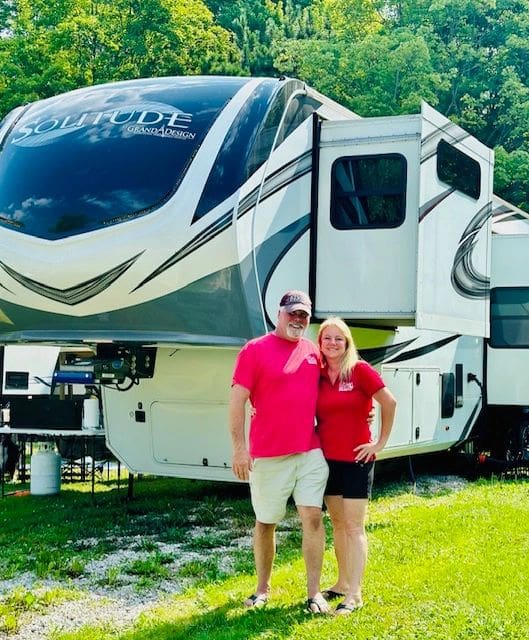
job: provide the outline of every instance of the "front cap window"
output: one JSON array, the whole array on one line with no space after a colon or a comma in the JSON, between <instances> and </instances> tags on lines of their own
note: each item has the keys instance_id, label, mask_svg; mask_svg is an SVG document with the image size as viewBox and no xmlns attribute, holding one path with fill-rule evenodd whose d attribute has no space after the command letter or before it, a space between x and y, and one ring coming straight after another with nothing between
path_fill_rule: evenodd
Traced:
<instances>
[{"instance_id":1,"label":"front cap window","mask_svg":"<svg viewBox=\"0 0 529 640\"><path fill-rule=\"evenodd\" d=\"M199 146L222 109L247 80L243 78L165 78L130 81L85 88L33 104L23 112L5 138L0 155L0 225L42 238L54 240L116 224L148 213L162 204L176 190Z\"/></svg>"}]
</instances>

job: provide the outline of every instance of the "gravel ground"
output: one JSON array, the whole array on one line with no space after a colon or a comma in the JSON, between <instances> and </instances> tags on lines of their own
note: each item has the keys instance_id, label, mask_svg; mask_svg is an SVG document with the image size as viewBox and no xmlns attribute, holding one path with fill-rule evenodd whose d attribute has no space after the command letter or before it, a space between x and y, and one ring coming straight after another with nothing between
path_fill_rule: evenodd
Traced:
<instances>
[{"instance_id":1,"label":"gravel ground","mask_svg":"<svg viewBox=\"0 0 529 640\"><path fill-rule=\"evenodd\" d=\"M146 537L111 541L114 547L123 547L118 550L86 565L83 575L71 579L70 586L80 594L80 598L48 607L42 612L30 612L22 617L20 629L16 634L0 635L0 640L48 640L50 633L57 630L69 631L79 629L85 625L110 625L114 628L123 629L133 624L140 614L166 597L180 593L190 584L189 579L185 580L177 577L178 568L194 559L201 560L211 556L211 550L185 552L180 544L165 544L151 539L161 553L171 555L175 560L167 566L171 577L157 584L155 588L134 588L137 577L119 571L119 567L148 555L148 552L138 550ZM433 495L440 492L445 493L462 489L467 481L457 476L425 476L417 479L415 492L420 495ZM34 592L47 590L54 587L65 587L64 583L51 580L37 580L34 575L26 573L0 584L0 596L20 586ZM251 536L231 541L230 546L216 549L223 571L229 574L231 566L231 554L236 548L251 548ZM120 573L115 585L108 586L108 571L113 568ZM190 534L197 537L203 535L205 529L197 527ZM89 547L95 540L85 539L82 544Z\"/></svg>"},{"instance_id":2,"label":"gravel ground","mask_svg":"<svg viewBox=\"0 0 529 640\"><path fill-rule=\"evenodd\" d=\"M145 543L147 536L138 536L121 540L112 539L112 545L122 548L86 565L81 576L71 579L67 585L62 581L37 579L33 573L24 573L12 579L3 581L0 586L0 595L6 594L18 587L37 593L52 589L69 587L79 594L78 598L47 607L43 612L30 611L22 616L20 628L16 634L0 634L0 640L47 640L50 633L56 630L69 631L78 629L85 625L98 625L111 624L113 628L122 629L131 625L140 614L166 597L180 593L190 584L191 580L177 577L179 567L193 560L203 560L211 555L211 550L185 552L180 544L165 544L149 538L160 553L173 556L174 561L166 565L170 577L159 582L152 588L135 588L138 577L122 571L123 566L137 560L148 557L153 552L139 551L140 543ZM232 540L229 547L220 547L214 551L224 572L229 573L231 568L231 554L236 548L251 548L251 536ZM118 575L115 584L109 586L108 573L113 567ZM189 532L192 537L203 535L205 529L197 527ZM83 546L92 546L97 540L86 539L82 541Z\"/></svg>"}]
</instances>

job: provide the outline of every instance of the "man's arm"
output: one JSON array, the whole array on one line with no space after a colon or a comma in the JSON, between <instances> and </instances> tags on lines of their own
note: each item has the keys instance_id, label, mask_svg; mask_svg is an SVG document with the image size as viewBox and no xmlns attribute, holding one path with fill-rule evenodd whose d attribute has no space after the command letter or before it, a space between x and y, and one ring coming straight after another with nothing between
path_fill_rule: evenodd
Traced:
<instances>
[{"instance_id":1,"label":"man's arm","mask_svg":"<svg viewBox=\"0 0 529 640\"><path fill-rule=\"evenodd\" d=\"M245 438L245 408L250 395L250 391L244 387L238 384L234 384L231 389L229 404L229 413L230 433L232 441L232 469L234 474L238 479L247 481L249 478L249 472L252 468L252 464Z\"/></svg>"}]
</instances>

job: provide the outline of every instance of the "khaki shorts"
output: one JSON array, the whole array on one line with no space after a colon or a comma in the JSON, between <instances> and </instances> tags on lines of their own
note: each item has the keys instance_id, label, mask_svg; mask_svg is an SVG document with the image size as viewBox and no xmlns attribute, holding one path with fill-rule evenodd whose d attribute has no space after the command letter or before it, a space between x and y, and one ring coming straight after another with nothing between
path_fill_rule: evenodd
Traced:
<instances>
[{"instance_id":1,"label":"khaki shorts","mask_svg":"<svg viewBox=\"0 0 529 640\"><path fill-rule=\"evenodd\" d=\"M284 456L254 459L253 468L250 474L250 483L251 499L256 518L260 522L268 524L276 524L281 521L285 514L288 499L292 495L297 506L322 507L324 492L328 475L328 467L321 449L314 449L309 452Z\"/></svg>"}]
</instances>

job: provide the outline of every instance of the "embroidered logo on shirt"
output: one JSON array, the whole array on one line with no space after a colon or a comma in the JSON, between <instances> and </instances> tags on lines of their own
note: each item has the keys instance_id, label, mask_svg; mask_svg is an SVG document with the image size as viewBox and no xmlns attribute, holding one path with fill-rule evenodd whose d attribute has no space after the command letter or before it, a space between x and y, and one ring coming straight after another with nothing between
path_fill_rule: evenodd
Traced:
<instances>
[{"instance_id":1,"label":"embroidered logo on shirt","mask_svg":"<svg viewBox=\"0 0 529 640\"><path fill-rule=\"evenodd\" d=\"M344 392L348 391L352 391L354 387L352 382L340 382L338 391L344 391Z\"/></svg>"},{"instance_id":2,"label":"embroidered logo on shirt","mask_svg":"<svg viewBox=\"0 0 529 640\"><path fill-rule=\"evenodd\" d=\"M316 365L318 363L316 358L314 355L311 355L307 356L306 360L308 364Z\"/></svg>"}]
</instances>

